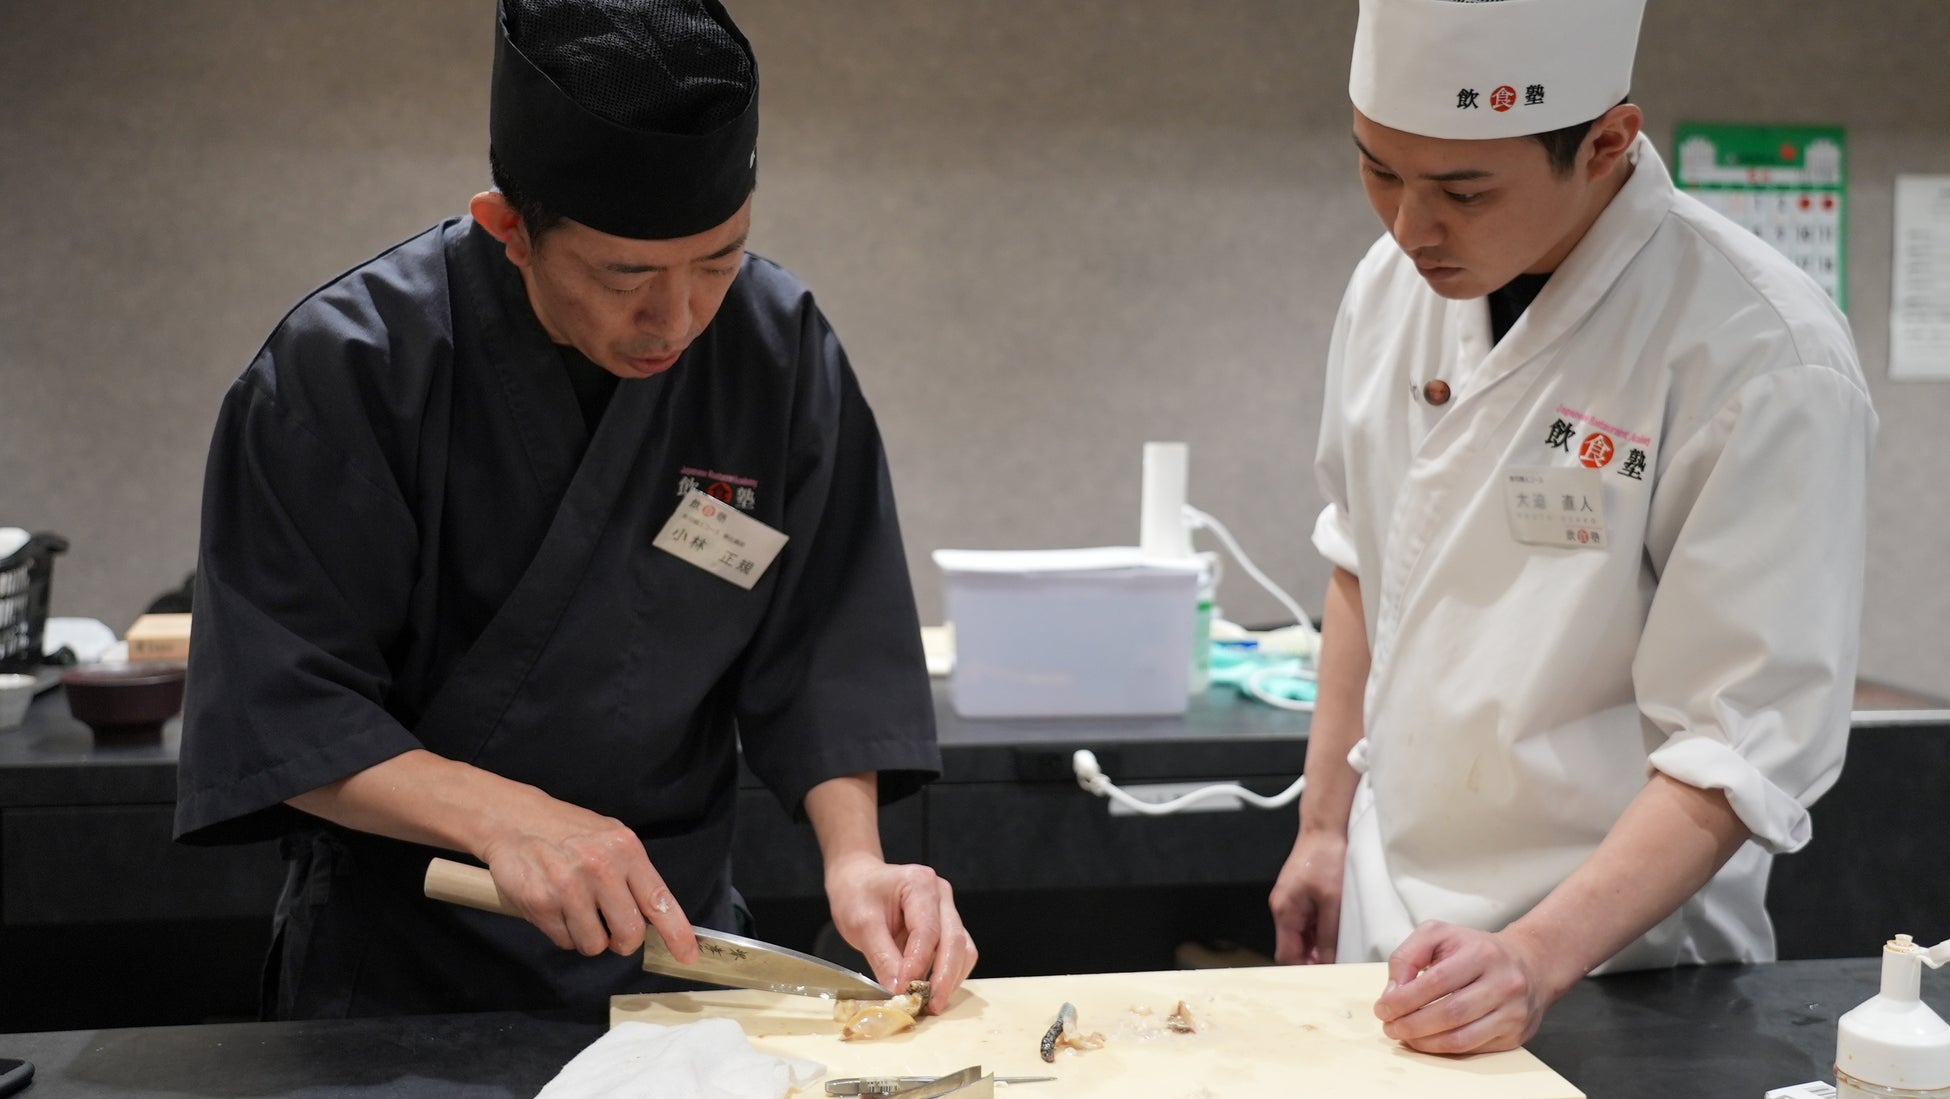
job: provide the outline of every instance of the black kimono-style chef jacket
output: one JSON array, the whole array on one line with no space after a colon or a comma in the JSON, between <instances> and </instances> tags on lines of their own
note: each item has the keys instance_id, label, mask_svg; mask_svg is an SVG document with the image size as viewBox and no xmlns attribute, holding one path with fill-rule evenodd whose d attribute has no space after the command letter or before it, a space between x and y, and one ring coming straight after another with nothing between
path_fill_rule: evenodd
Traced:
<instances>
[{"instance_id":1,"label":"black kimono-style chef jacket","mask_svg":"<svg viewBox=\"0 0 1950 1099\"><path fill-rule=\"evenodd\" d=\"M603 1004L610 994L661 987L634 959L563 951L527 922L424 899L420 881L433 850L335 827L282 803L417 747L472 764L629 824L692 921L726 929L734 916L729 859L738 753L793 812L813 785L843 774L879 771L883 800L908 794L940 769L918 623L881 443L840 344L803 284L773 262L748 256L714 321L664 375L619 382L591 433L557 347L546 336L500 243L466 218L443 223L353 270L308 297L282 323L224 400L209 457L176 817L178 839L197 844L280 838L290 863L266 982L270 1014L309 1017ZM751 591L652 546L688 489L706 492L790 537Z\"/></svg>"}]
</instances>

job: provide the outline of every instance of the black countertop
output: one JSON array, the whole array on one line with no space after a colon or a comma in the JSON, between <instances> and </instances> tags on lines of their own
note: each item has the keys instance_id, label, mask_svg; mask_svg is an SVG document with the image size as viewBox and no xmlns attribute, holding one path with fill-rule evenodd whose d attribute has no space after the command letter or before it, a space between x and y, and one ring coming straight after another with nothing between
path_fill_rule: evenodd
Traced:
<instances>
[{"instance_id":1,"label":"black countertop","mask_svg":"<svg viewBox=\"0 0 1950 1099\"><path fill-rule=\"evenodd\" d=\"M602 1033L602 1023L568 1016L498 1013L466 1016L213 1025L0 1035L0 1056L24 1057L37 1065L36 1081L25 1099L128 1096L283 1097L335 1095L532 1096L572 1057ZM1769 1088L1831 1077L1836 1021L1842 1013L1874 994L1881 966L1877 958L1656 971L1585 980L1554 1009L1528 1048L1594 1099L1758 1099ZM1939 1012L1950 1014L1950 988L1925 979L1925 996ZM1061 1090L1034 1093L1060 1099Z\"/></svg>"},{"instance_id":2,"label":"black countertop","mask_svg":"<svg viewBox=\"0 0 1950 1099\"><path fill-rule=\"evenodd\" d=\"M176 765L180 740L180 717L167 722L160 736L121 741L99 740L86 725L71 716L56 668L42 671L43 685L19 727L0 731L0 806L104 804L170 802L175 800Z\"/></svg>"},{"instance_id":3,"label":"black countertop","mask_svg":"<svg viewBox=\"0 0 1950 1099\"><path fill-rule=\"evenodd\" d=\"M948 681L934 680L934 700L946 782L1038 782L1071 780L1071 753L1078 748L1092 748L1105 772L1117 781L1197 781L1253 775L1297 775L1302 771L1311 714L1272 708L1222 685L1192 696L1185 714L1144 717L973 719L956 714ZM173 802L181 718L168 721L159 737L129 742L103 741L70 715L61 690L56 686L38 695L21 727L0 731L0 807ZM1852 719L1856 729L1950 725L1950 711L1926 709L1857 710ZM1891 694L1887 706L1907 703L1912 696ZM742 784L757 787L757 779L744 771Z\"/></svg>"},{"instance_id":4,"label":"black countertop","mask_svg":"<svg viewBox=\"0 0 1950 1099\"><path fill-rule=\"evenodd\" d=\"M959 783L1069 780L1071 750L1092 747L1107 773L1117 780L1198 779L1246 774L1298 774L1302 768L1311 714L1280 710L1220 687L1194 696L1185 714L1160 717L1102 718L965 719L955 713L946 681L936 680L934 695L945 780ZM55 686L36 697L21 727L0 732L0 807L99 805L174 802L181 718L169 720L158 737L126 742L103 741L69 713L62 690ZM745 785L757 786L757 780L746 772Z\"/></svg>"}]
</instances>

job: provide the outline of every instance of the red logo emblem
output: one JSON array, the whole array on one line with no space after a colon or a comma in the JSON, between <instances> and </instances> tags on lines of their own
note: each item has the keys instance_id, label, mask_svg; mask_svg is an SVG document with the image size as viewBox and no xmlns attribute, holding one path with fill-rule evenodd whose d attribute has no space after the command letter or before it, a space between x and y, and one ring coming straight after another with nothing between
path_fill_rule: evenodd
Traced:
<instances>
[{"instance_id":1,"label":"red logo emblem","mask_svg":"<svg viewBox=\"0 0 1950 1099\"><path fill-rule=\"evenodd\" d=\"M1578 456L1584 466L1595 469L1604 467L1615 456L1615 447L1611 438L1604 434L1595 432L1586 436L1582 442Z\"/></svg>"},{"instance_id":2,"label":"red logo emblem","mask_svg":"<svg viewBox=\"0 0 1950 1099\"><path fill-rule=\"evenodd\" d=\"M1589 544L1591 537L1590 532L1586 530L1578 530L1578 539L1580 543Z\"/></svg>"},{"instance_id":3,"label":"red logo emblem","mask_svg":"<svg viewBox=\"0 0 1950 1099\"><path fill-rule=\"evenodd\" d=\"M1513 86L1505 85L1497 87L1490 95L1490 104L1495 111L1506 112L1515 105L1517 98L1517 93Z\"/></svg>"},{"instance_id":4,"label":"red logo emblem","mask_svg":"<svg viewBox=\"0 0 1950 1099\"><path fill-rule=\"evenodd\" d=\"M711 505L707 505L702 508L701 513L706 518L714 517L717 509Z\"/></svg>"},{"instance_id":5,"label":"red logo emblem","mask_svg":"<svg viewBox=\"0 0 1950 1099\"><path fill-rule=\"evenodd\" d=\"M709 495L722 502L730 504L733 500L733 490L731 486L723 482L713 482L706 491Z\"/></svg>"}]
</instances>

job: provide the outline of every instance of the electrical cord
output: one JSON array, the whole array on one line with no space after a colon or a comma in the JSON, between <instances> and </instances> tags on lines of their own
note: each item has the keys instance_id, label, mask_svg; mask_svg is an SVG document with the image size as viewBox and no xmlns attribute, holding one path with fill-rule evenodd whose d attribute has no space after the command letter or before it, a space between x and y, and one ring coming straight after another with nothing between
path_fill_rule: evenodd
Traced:
<instances>
[{"instance_id":1,"label":"electrical cord","mask_svg":"<svg viewBox=\"0 0 1950 1099\"><path fill-rule=\"evenodd\" d=\"M1277 809L1291 804L1304 790L1305 776L1299 776L1284 792L1271 796L1261 795L1233 783L1215 784L1160 803L1145 802L1118 787L1102 770L1093 752L1081 748L1073 754L1073 770L1082 789L1094 795L1108 798L1142 815L1157 816L1178 812L1199 801L1219 796L1233 796L1263 809Z\"/></svg>"},{"instance_id":2,"label":"electrical cord","mask_svg":"<svg viewBox=\"0 0 1950 1099\"><path fill-rule=\"evenodd\" d=\"M1199 802L1218 797L1232 797L1263 809L1279 809L1291 804L1305 790L1305 775L1298 776L1288 788L1276 795L1266 797L1235 783L1212 784L1162 802L1147 802L1118 787L1102 770L1093 752L1081 748L1072 755L1072 767L1080 788L1093 795L1106 798L1139 814L1155 817L1179 812ZM1181 512L1189 527L1212 530L1242 569L1285 607L1295 620L1294 629L1318 647L1318 632L1302 607L1253 563L1221 521L1187 503ZM1273 666L1257 670L1242 680L1241 687L1256 699L1282 709L1311 711L1313 701L1279 696L1265 685L1274 676L1312 680L1312 675L1296 662L1289 666Z\"/></svg>"},{"instance_id":3,"label":"electrical cord","mask_svg":"<svg viewBox=\"0 0 1950 1099\"><path fill-rule=\"evenodd\" d=\"M1268 687L1267 682L1274 679L1298 679L1315 683L1315 678L1312 673L1302 670L1297 661L1286 665L1275 665L1257 669L1246 676L1240 683L1241 689L1262 703L1283 709L1302 712L1312 712L1316 706L1314 700L1292 698L1278 694Z\"/></svg>"},{"instance_id":4,"label":"electrical cord","mask_svg":"<svg viewBox=\"0 0 1950 1099\"><path fill-rule=\"evenodd\" d=\"M1297 626L1310 637L1319 636L1310 618L1298 602L1276 584L1251 561L1223 523L1213 516L1186 503L1183 507L1184 518L1194 528L1211 529L1246 573L1276 598L1293 617Z\"/></svg>"}]
</instances>

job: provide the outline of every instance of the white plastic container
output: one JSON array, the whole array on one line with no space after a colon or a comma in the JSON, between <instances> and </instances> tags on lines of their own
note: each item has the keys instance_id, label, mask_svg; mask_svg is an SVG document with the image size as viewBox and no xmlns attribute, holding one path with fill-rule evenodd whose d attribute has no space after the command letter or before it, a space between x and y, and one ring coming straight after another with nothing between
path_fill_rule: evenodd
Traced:
<instances>
[{"instance_id":1,"label":"white plastic container","mask_svg":"<svg viewBox=\"0 0 1950 1099\"><path fill-rule=\"evenodd\" d=\"M1196 559L1160 560L1147 558L1135 546L1045 551L938 550L932 556L943 572L946 617L954 626L956 651L949 693L956 712L969 717L1177 715L1186 711L1201 564Z\"/></svg>"},{"instance_id":2,"label":"white plastic container","mask_svg":"<svg viewBox=\"0 0 1950 1099\"><path fill-rule=\"evenodd\" d=\"M25 674L0 674L0 731L11 729L21 725L34 696L37 679L33 676Z\"/></svg>"},{"instance_id":3,"label":"white plastic container","mask_svg":"<svg viewBox=\"0 0 1950 1099\"><path fill-rule=\"evenodd\" d=\"M1899 935L1885 944L1879 994L1840 1017L1835 1070L1838 1099L1950 1099L1950 1028L1920 997L1921 969L1926 964L1934 969L1950 961L1950 941L1926 950L1915 944L1910 935Z\"/></svg>"}]
</instances>

